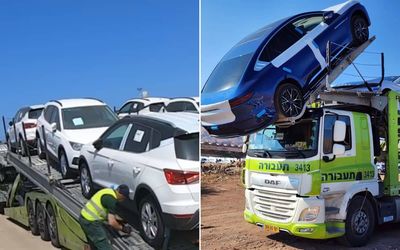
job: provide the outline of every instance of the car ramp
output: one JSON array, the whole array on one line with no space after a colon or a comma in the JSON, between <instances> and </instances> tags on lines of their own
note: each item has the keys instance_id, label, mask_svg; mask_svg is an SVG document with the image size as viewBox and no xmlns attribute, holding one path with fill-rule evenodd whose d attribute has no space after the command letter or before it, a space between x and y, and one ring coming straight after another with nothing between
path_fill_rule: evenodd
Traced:
<instances>
[{"instance_id":1,"label":"car ramp","mask_svg":"<svg viewBox=\"0 0 400 250\"><path fill-rule=\"evenodd\" d=\"M14 168L42 190L53 197L60 206L64 209L74 218L78 220L81 210L87 200L82 196L79 181L69 179L63 180L60 172L48 165L47 161L39 159L39 156L25 157L9 151L6 156L6 161L14 167ZM134 227L132 234L128 236L127 235L107 227L108 232L110 236L113 249L119 250L130 249L146 250L154 249L142 239L138 231Z\"/></svg>"}]
</instances>

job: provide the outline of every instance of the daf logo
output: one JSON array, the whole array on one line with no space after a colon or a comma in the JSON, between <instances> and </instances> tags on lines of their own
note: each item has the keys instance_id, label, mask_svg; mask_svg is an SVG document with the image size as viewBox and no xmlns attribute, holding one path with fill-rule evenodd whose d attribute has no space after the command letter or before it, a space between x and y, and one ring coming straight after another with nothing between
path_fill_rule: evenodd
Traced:
<instances>
[{"instance_id":1,"label":"daf logo","mask_svg":"<svg viewBox=\"0 0 400 250\"><path fill-rule=\"evenodd\" d=\"M270 180L266 179L265 182L265 184L272 185L278 185L282 182L281 181L277 180Z\"/></svg>"}]
</instances>

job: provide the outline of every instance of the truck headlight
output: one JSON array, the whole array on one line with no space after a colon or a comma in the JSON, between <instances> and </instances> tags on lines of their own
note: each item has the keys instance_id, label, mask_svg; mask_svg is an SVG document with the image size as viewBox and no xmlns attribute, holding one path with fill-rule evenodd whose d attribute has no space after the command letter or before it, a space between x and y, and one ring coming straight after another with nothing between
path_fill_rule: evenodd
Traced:
<instances>
[{"instance_id":1,"label":"truck headlight","mask_svg":"<svg viewBox=\"0 0 400 250\"><path fill-rule=\"evenodd\" d=\"M320 207L318 206L313 207L305 208L301 213L299 219L299 221L309 221L307 222L315 221L317 218L320 211Z\"/></svg>"},{"instance_id":2,"label":"truck headlight","mask_svg":"<svg viewBox=\"0 0 400 250\"><path fill-rule=\"evenodd\" d=\"M74 142L70 142L70 144L73 150L78 151L80 151L83 145L84 144Z\"/></svg>"}]
</instances>

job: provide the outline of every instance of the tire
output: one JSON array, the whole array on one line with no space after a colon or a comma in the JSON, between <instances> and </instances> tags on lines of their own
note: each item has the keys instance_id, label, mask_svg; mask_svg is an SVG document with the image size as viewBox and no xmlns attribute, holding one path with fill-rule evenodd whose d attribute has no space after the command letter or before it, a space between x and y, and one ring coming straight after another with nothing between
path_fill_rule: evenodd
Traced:
<instances>
[{"instance_id":1,"label":"tire","mask_svg":"<svg viewBox=\"0 0 400 250\"><path fill-rule=\"evenodd\" d=\"M20 151L22 156L27 156L27 150L28 150L26 142L23 140L22 136L19 137L19 141Z\"/></svg>"},{"instance_id":2,"label":"tire","mask_svg":"<svg viewBox=\"0 0 400 250\"><path fill-rule=\"evenodd\" d=\"M13 147L12 146L11 140L8 134L6 140L7 140L7 144L8 150L14 153L16 152L15 148Z\"/></svg>"},{"instance_id":3,"label":"tire","mask_svg":"<svg viewBox=\"0 0 400 250\"><path fill-rule=\"evenodd\" d=\"M275 93L275 106L278 113L278 117L296 117L302 112L304 104L303 100L303 96L301 91L299 87L294 84L290 83L284 83L279 85Z\"/></svg>"},{"instance_id":4,"label":"tire","mask_svg":"<svg viewBox=\"0 0 400 250\"><path fill-rule=\"evenodd\" d=\"M365 245L372 236L375 226L375 221L374 210L371 203L367 197L361 196L356 196L351 199L348 209L345 224L345 234L342 238L343 243L349 246L356 247L360 247Z\"/></svg>"},{"instance_id":5,"label":"tire","mask_svg":"<svg viewBox=\"0 0 400 250\"><path fill-rule=\"evenodd\" d=\"M41 202L37 201L36 206L36 215L39 232L41 239L45 241L49 241L50 239L49 229L47 225L47 218L45 209Z\"/></svg>"},{"instance_id":6,"label":"tire","mask_svg":"<svg viewBox=\"0 0 400 250\"><path fill-rule=\"evenodd\" d=\"M161 247L163 243L164 239L164 234L165 228L164 223L161 216L161 210L159 206L158 202L156 202L152 196L148 195L140 200L139 206L140 228L141 235L143 236L144 240L157 249Z\"/></svg>"},{"instance_id":7,"label":"tire","mask_svg":"<svg viewBox=\"0 0 400 250\"><path fill-rule=\"evenodd\" d=\"M40 138L37 134L36 140L37 152L39 158L42 159L46 159L46 152L44 152L44 147L41 142Z\"/></svg>"},{"instance_id":8,"label":"tire","mask_svg":"<svg viewBox=\"0 0 400 250\"><path fill-rule=\"evenodd\" d=\"M95 193L95 189L93 184L91 174L88 166L86 162L82 162L80 166L80 180L81 190L82 194L85 198L90 199L93 195Z\"/></svg>"},{"instance_id":9,"label":"tire","mask_svg":"<svg viewBox=\"0 0 400 250\"><path fill-rule=\"evenodd\" d=\"M51 204L49 204L45 207L47 208L47 213L48 215L46 220L50 238L51 242L54 247L59 248L61 247L59 240L58 229L57 225L56 216L54 212L53 208Z\"/></svg>"},{"instance_id":10,"label":"tire","mask_svg":"<svg viewBox=\"0 0 400 250\"><path fill-rule=\"evenodd\" d=\"M37 222L36 217L35 209L34 209L32 201L29 198L27 201L27 207L28 221L31 232L34 235L39 235L39 231Z\"/></svg>"},{"instance_id":11,"label":"tire","mask_svg":"<svg viewBox=\"0 0 400 250\"><path fill-rule=\"evenodd\" d=\"M368 40L369 36L369 31L368 24L367 20L363 17L359 15L356 15L352 17L351 22L352 44L354 46L358 46Z\"/></svg>"},{"instance_id":12,"label":"tire","mask_svg":"<svg viewBox=\"0 0 400 250\"><path fill-rule=\"evenodd\" d=\"M65 152L64 149L61 149L59 155L58 159L59 163L60 170L62 175L63 179L71 178L72 176L71 170L69 166L68 160Z\"/></svg>"}]
</instances>

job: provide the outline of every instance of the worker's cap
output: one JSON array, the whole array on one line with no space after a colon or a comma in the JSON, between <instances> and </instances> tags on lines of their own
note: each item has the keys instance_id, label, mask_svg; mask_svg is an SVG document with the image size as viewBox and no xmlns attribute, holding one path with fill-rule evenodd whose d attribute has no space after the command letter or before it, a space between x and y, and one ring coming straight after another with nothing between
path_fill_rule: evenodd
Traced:
<instances>
[{"instance_id":1,"label":"worker's cap","mask_svg":"<svg viewBox=\"0 0 400 250\"><path fill-rule=\"evenodd\" d=\"M117 191L126 198L129 198L129 187L127 185L123 184L122 184L120 185L116 188Z\"/></svg>"}]
</instances>

